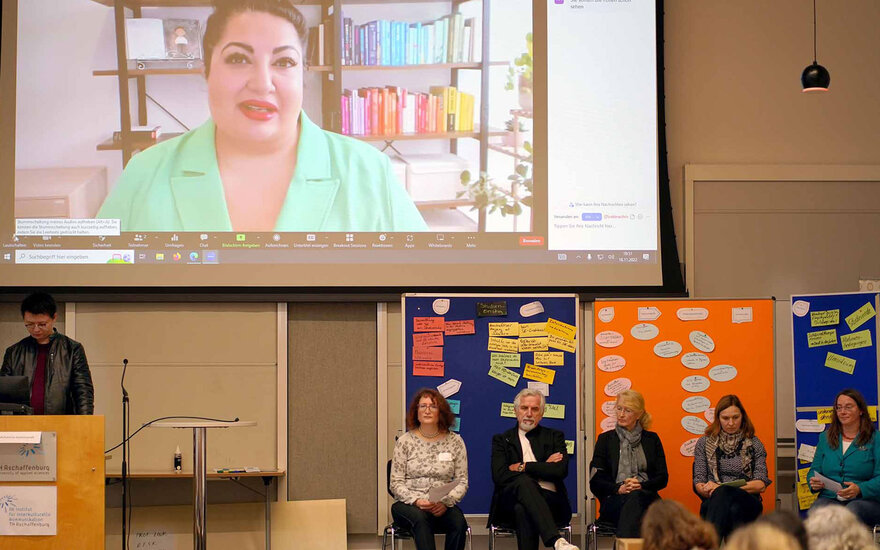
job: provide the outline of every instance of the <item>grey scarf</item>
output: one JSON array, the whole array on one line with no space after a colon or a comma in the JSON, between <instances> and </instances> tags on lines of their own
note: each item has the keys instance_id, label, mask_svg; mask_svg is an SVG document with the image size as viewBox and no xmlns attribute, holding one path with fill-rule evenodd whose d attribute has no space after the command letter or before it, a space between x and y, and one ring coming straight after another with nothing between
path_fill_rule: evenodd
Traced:
<instances>
[{"instance_id":1,"label":"grey scarf","mask_svg":"<svg viewBox=\"0 0 880 550\"><path fill-rule=\"evenodd\" d=\"M642 425L637 423L633 430L628 430L618 425L615 429L620 441L620 451L619 462L616 480L617 483L622 483L629 478L636 478L641 482L645 481L649 478L646 473L647 467L646 458L641 443L641 437L643 430Z\"/></svg>"}]
</instances>

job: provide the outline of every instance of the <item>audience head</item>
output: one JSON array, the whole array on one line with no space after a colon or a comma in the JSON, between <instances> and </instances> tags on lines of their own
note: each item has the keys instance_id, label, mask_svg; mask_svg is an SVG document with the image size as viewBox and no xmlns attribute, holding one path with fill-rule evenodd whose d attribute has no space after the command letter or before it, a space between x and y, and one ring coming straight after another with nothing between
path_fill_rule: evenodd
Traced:
<instances>
[{"instance_id":1,"label":"audience head","mask_svg":"<svg viewBox=\"0 0 880 550\"><path fill-rule=\"evenodd\" d=\"M754 436L754 427L740 399L736 395L730 394L720 398L715 407L714 412L714 418L712 422L706 429L705 434L713 436L717 435L722 431L733 434L733 433L742 432L743 436L749 438Z\"/></svg>"},{"instance_id":2,"label":"audience head","mask_svg":"<svg viewBox=\"0 0 880 550\"><path fill-rule=\"evenodd\" d=\"M796 540L802 550L809 550L807 533L804 524L799 515L791 511L778 509L773 512L758 518L757 522L761 522L769 524L793 536Z\"/></svg>"},{"instance_id":3,"label":"audience head","mask_svg":"<svg viewBox=\"0 0 880 550\"><path fill-rule=\"evenodd\" d=\"M649 428L652 420L651 415L645 410L645 400L641 393L631 389L620 392L617 397L615 410L617 415L618 425L631 430L637 421L645 429Z\"/></svg>"},{"instance_id":4,"label":"audience head","mask_svg":"<svg viewBox=\"0 0 880 550\"><path fill-rule=\"evenodd\" d=\"M697 517L678 502L671 500L658 500L650 505L642 522L641 533L644 540L644 550L691 550L695 549L712 550L718 546L718 537L713 525Z\"/></svg>"},{"instance_id":5,"label":"audience head","mask_svg":"<svg viewBox=\"0 0 880 550\"><path fill-rule=\"evenodd\" d=\"M441 432L446 432L454 421L454 416L447 401L437 390L429 388L421 388L414 396L409 406L406 418L407 428L411 430L417 429L421 425L426 414L430 415L431 420L436 419L437 429ZM422 410L420 406L426 406ZM436 406L436 410L432 409Z\"/></svg>"},{"instance_id":6,"label":"audience head","mask_svg":"<svg viewBox=\"0 0 880 550\"><path fill-rule=\"evenodd\" d=\"M845 425L858 425L858 435L853 442L857 445L862 446L868 443L873 435L874 427L870 417L865 399L859 391L854 389L844 389L837 394L834 401L832 419L830 426L826 433L827 441L832 449L836 449L839 444L839 438Z\"/></svg>"},{"instance_id":7,"label":"audience head","mask_svg":"<svg viewBox=\"0 0 880 550\"><path fill-rule=\"evenodd\" d=\"M724 550L799 550L799 544L793 536L778 528L766 522L754 522L734 531L724 544Z\"/></svg>"},{"instance_id":8,"label":"audience head","mask_svg":"<svg viewBox=\"0 0 880 550\"><path fill-rule=\"evenodd\" d=\"M540 391L533 389L527 388L520 391L514 399L514 406L517 422L520 429L527 432L535 428L543 417L546 403L544 395Z\"/></svg>"},{"instance_id":9,"label":"audience head","mask_svg":"<svg viewBox=\"0 0 880 550\"><path fill-rule=\"evenodd\" d=\"M810 550L870 550L875 548L870 531L857 517L844 506L832 505L827 505L811 511L804 525L808 535Z\"/></svg>"}]
</instances>

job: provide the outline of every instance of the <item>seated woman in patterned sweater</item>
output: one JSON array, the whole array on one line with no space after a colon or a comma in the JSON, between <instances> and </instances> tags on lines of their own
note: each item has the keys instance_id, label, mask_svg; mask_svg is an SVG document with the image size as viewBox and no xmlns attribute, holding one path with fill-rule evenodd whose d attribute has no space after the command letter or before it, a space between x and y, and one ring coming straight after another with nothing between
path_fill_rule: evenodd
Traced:
<instances>
[{"instance_id":1,"label":"seated woman in patterned sweater","mask_svg":"<svg viewBox=\"0 0 880 550\"><path fill-rule=\"evenodd\" d=\"M412 531L416 550L435 550L434 533L446 533L445 550L463 550L466 540L467 523L457 503L464 497L468 487L467 455L464 440L457 434L449 430L455 418L445 398L434 389L421 389L415 395L409 407L406 419L408 431L397 440L393 454L390 483L390 489L396 500L392 506L391 513L396 524ZM432 502L429 498L429 491L433 488L442 486L453 481L459 482L448 493Z\"/></svg>"}]
</instances>

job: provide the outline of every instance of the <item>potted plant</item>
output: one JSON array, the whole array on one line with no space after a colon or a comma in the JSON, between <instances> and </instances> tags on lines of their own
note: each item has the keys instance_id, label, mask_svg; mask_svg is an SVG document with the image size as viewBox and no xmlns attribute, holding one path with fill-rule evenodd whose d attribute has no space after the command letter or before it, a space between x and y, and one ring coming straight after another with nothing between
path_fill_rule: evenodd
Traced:
<instances>
[{"instance_id":1,"label":"potted plant","mask_svg":"<svg viewBox=\"0 0 880 550\"><path fill-rule=\"evenodd\" d=\"M522 119L519 119L517 124L517 119L511 118L505 122L505 128L508 132L502 136L502 144L506 146L511 147L518 150L523 148L523 146L526 140L528 129L525 123Z\"/></svg>"},{"instance_id":2,"label":"potted plant","mask_svg":"<svg viewBox=\"0 0 880 550\"><path fill-rule=\"evenodd\" d=\"M487 209L489 214L499 211L502 216L512 215L517 216L523 213L523 206L531 207L533 202L532 155L532 147L530 142L525 141L522 146L528 157L516 163L514 173L506 177L510 185L503 187L498 185L484 172L475 180L471 180L471 174L468 170L461 173L461 184L466 188L456 194L457 198L466 197L474 203L471 210Z\"/></svg>"},{"instance_id":3,"label":"potted plant","mask_svg":"<svg viewBox=\"0 0 880 550\"><path fill-rule=\"evenodd\" d=\"M511 92L517 86L520 107L524 110L532 111L533 105L533 45L532 34L530 31L526 36L527 51L523 53L514 59L513 65L509 67L505 89Z\"/></svg>"}]
</instances>

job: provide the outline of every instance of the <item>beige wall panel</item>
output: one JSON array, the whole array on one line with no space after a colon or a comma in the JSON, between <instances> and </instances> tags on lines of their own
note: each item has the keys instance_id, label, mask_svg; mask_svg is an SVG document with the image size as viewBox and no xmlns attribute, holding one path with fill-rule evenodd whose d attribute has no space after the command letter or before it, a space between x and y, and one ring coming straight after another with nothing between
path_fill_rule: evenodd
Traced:
<instances>
[{"instance_id":1,"label":"beige wall panel","mask_svg":"<svg viewBox=\"0 0 880 550\"><path fill-rule=\"evenodd\" d=\"M776 422L777 438L795 438L794 413L794 382L792 348L791 317L790 300L788 296L777 299L775 306L776 388Z\"/></svg>"},{"instance_id":2,"label":"beige wall panel","mask_svg":"<svg viewBox=\"0 0 880 550\"><path fill-rule=\"evenodd\" d=\"M20 303L0 303L0 352L5 351L5 349L28 335L27 331L24 327L22 317L20 311ZM57 321L55 325L56 329L60 332L64 333L64 313L65 311L64 304L58 304Z\"/></svg>"},{"instance_id":3,"label":"beige wall panel","mask_svg":"<svg viewBox=\"0 0 880 550\"><path fill-rule=\"evenodd\" d=\"M207 437L207 468L256 466L265 469L276 469L276 424L275 367L251 367L244 374L240 367L220 367L212 365L196 365L165 367L139 367L129 364L125 381L131 403L131 432L135 431L144 423L159 417L175 415L194 416L228 419L255 420L258 426L226 429L209 429ZM132 460L129 466L133 472L169 471L172 467L175 448L179 445L183 454L184 471L192 471L192 429L146 428L131 439ZM120 380L122 367L94 365L91 369L96 392L95 413L106 415L106 449L121 442L122 418ZM114 451L107 465L107 471L121 472L121 448Z\"/></svg>"},{"instance_id":4,"label":"beige wall panel","mask_svg":"<svg viewBox=\"0 0 880 550\"><path fill-rule=\"evenodd\" d=\"M376 530L378 480L375 460L377 448L376 359L376 303L291 303L288 310L289 328L289 495L290 500L346 498L348 530L353 533L370 533Z\"/></svg>"}]
</instances>

